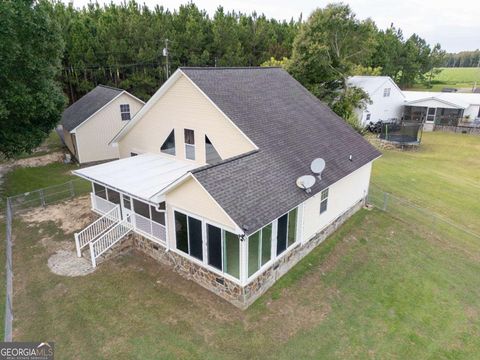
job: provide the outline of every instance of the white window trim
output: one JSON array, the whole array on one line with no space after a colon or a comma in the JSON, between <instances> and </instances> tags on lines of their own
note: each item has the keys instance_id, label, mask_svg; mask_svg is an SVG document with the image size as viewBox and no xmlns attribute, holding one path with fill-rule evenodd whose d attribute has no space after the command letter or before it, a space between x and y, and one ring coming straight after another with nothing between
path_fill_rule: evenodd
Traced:
<instances>
[{"instance_id":1,"label":"white window trim","mask_svg":"<svg viewBox=\"0 0 480 360\"><path fill-rule=\"evenodd\" d=\"M120 104L120 109L121 121L130 121L132 118L131 113L130 104L126 103L128 104ZM129 119L123 119L122 115L124 114L128 114L129 115ZM122 106L128 106L128 111L122 111Z\"/></svg>"},{"instance_id":2,"label":"white window trim","mask_svg":"<svg viewBox=\"0 0 480 360\"><path fill-rule=\"evenodd\" d=\"M242 256L242 250L244 247L243 243L246 242L239 239L239 279L223 271L224 264L223 260L224 240L224 232L227 231L237 236L238 234L225 228L224 226L184 210L172 206L173 216L173 230L175 240L173 245L170 250L203 267L210 271L227 279L241 286L245 285L242 280L242 276L244 256ZM199 220L202 222L202 249L203 259L200 260L178 249L177 248L176 230L175 221L175 211ZM208 224L220 228L222 232L222 242L221 246L222 254L222 271L208 264L208 253L205 254L207 245L206 226ZM187 235L188 233L188 217L187 219Z\"/></svg>"},{"instance_id":3,"label":"white window trim","mask_svg":"<svg viewBox=\"0 0 480 360\"><path fill-rule=\"evenodd\" d=\"M328 211L328 202L330 194L330 191L328 186L327 188L323 189L319 192L320 198L319 214L320 216ZM327 203L325 211L322 212L321 209L323 201ZM327 197L324 199L322 199L322 193L325 191L327 191Z\"/></svg>"}]
</instances>

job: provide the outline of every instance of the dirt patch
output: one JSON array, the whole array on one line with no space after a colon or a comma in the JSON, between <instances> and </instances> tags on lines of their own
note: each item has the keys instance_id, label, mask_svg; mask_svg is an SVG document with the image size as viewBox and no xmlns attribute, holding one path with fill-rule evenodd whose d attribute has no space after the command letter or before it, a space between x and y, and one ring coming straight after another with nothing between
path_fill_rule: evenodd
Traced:
<instances>
[{"instance_id":1,"label":"dirt patch","mask_svg":"<svg viewBox=\"0 0 480 360\"><path fill-rule=\"evenodd\" d=\"M56 162L62 162L63 158L63 152L56 152L52 153L40 156L21 159L15 160L14 165L22 167L36 167L48 165L48 164Z\"/></svg>"},{"instance_id":2,"label":"dirt patch","mask_svg":"<svg viewBox=\"0 0 480 360\"><path fill-rule=\"evenodd\" d=\"M51 271L57 275L74 277L77 276L83 276L93 272L95 270L87 259L83 257L79 258L74 251L59 250L53 255L48 259L48 266Z\"/></svg>"},{"instance_id":3,"label":"dirt patch","mask_svg":"<svg viewBox=\"0 0 480 360\"><path fill-rule=\"evenodd\" d=\"M93 222L96 216L91 210L90 200L89 196L82 196L58 204L50 205L44 208L42 207L35 208L20 215L23 221L30 224L41 223L47 221L54 221L66 234L82 229L92 222Z\"/></svg>"}]
</instances>

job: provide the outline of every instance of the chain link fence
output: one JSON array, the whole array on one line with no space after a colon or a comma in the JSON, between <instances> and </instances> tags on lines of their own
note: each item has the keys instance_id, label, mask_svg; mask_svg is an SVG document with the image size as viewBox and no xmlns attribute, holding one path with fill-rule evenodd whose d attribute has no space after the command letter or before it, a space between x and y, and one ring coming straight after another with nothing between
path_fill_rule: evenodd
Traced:
<instances>
[{"instance_id":1,"label":"chain link fence","mask_svg":"<svg viewBox=\"0 0 480 360\"><path fill-rule=\"evenodd\" d=\"M383 211L390 213L394 217L406 222L411 227L415 227L424 231L438 234L444 237L449 237L466 241L472 241L476 243L480 242L480 235L468 228L440 215L419 206L405 199L396 196L390 193L384 191L376 186L371 184L368 196L368 203Z\"/></svg>"},{"instance_id":2,"label":"chain link fence","mask_svg":"<svg viewBox=\"0 0 480 360\"><path fill-rule=\"evenodd\" d=\"M5 218L6 222L6 293L5 314L4 337L4 342L12 342L13 308L12 301L13 289L13 271L12 248L12 225L14 214L20 211L42 206L44 207L51 204L78 196L86 194L90 192L90 183L80 179L76 179L65 183L44 188L9 197L6 200Z\"/></svg>"}]
</instances>

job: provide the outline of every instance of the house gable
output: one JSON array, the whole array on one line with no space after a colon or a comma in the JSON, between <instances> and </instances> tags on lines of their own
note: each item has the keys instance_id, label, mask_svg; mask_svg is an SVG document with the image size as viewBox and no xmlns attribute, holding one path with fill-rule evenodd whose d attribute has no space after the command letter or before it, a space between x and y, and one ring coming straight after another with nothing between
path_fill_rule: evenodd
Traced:
<instances>
[{"instance_id":1,"label":"house gable","mask_svg":"<svg viewBox=\"0 0 480 360\"><path fill-rule=\"evenodd\" d=\"M173 129L175 133L175 155L165 155L185 160L186 156L184 129L193 130L194 136L194 145L195 163L206 164L206 145L205 141L206 136L223 160L256 149L252 141L229 119L225 115L188 77L179 70L169 80L152 98L134 120L121 131L119 135L113 140L119 143L120 157L130 156L130 152L141 153L145 152L160 153L160 148Z\"/></svg>"}]
</instances>

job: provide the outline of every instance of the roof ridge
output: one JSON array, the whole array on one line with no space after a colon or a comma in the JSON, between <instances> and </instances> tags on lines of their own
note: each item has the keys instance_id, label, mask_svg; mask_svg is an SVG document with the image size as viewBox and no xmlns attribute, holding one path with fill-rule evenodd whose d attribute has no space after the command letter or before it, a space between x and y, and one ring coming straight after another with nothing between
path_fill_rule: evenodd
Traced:
<instances>
[{"instance_id":1,"label":"roof ridge","mask_svg":"<svg viewBox=\"0 0 480 360\"><path fill-rule=\"evenodd\" d=\"M99 84L95 87L101 87L114 90L119 91L126 91L126 90L119 88L118 88L111 86L100 84Z\"/></svg>"},{"instance_id":2,"label":"roof ridge","mask_svg":"<svg viewBox=\"0 0 480 360\"><path fill-rule=\"evenodd\" d=\"M223 165L242 158L247 157L256 153L260 150L256 149L245 153L228 158L214 164L208 164L201 167L196 168L190 171L193 174L222 165Z\"/></svg>"}]
</instances>

